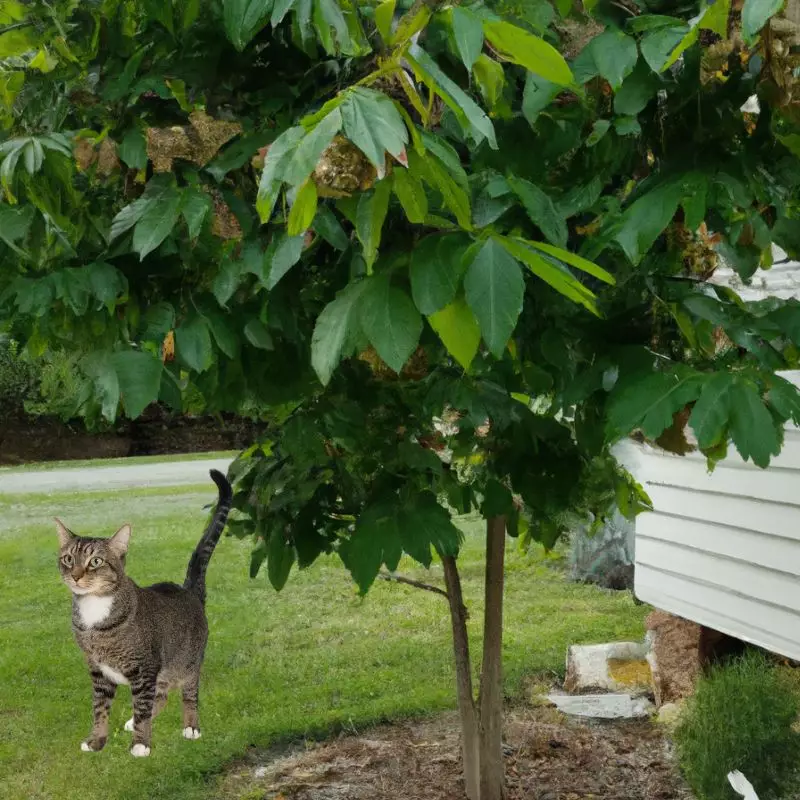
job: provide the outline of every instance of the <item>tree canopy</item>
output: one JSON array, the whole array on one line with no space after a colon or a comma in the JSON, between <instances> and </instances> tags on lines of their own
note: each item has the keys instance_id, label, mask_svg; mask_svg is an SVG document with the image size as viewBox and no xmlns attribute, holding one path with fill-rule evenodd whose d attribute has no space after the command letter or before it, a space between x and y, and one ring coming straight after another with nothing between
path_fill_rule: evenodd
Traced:
<instances>
[{"instance_id":1,"label":"tree canopy","mask_svg":"<svg viewBox=\"0 0 800 800\"><path fill-rule=\"evenodd\" d=\"M709 282L721 256L745 279L771 264L773 242L796 253L800 141L791 15L771 0L688 2L681 0L530 0L464 3L331 0L28 0L0 0L0 326L34 358L52 349L80 354L81 386L70 412L92 424L140 414L150 404L259 416L273 427L236 462L236 534L255 537L251 573L264 566L275 588L322 553L337 552L363 593L384 566L393 571L404 553L424 564L457 556L461 538L450 514L478 510L489 519L504 519L510 535L552 546L574 514L602 513L613 505L632 515L647 499L609 454L612 443L633 432L682 453L686 421L712 464L733 444L742 457L764 467L780 449L785 420L800 421L798 392L775 372L798 366L800 309L796 301L744 304L733 291Z\"/></svg>"}]
</instances>

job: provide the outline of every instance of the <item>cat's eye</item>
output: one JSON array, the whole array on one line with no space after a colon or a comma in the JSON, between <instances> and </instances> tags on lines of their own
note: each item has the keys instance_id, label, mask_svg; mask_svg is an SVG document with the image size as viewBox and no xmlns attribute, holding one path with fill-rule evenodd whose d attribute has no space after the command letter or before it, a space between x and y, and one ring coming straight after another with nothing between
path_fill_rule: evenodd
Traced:
<instances>
[{"instance_id":1,"label":"cat's eye","mask_svg":"<svg viewBox=\"0 0 800 800\"><path fill-rule=\"evenodd\" d=\"M90 568L95 569L99 568L103 563L103 559L99 557L95 556L90 560L89 564Z\"/></svg>"},{"instance_id":2,"label":"cat's eye","mask_svg":"<svg viewBox=\"0 0 800 800\"><path fill-rule=\"evenodd\" d=\"M62 563L68 568L72 567L74 563L73 556L69 554L65 554L62 558Z\"/></svg>"}]
</instances>

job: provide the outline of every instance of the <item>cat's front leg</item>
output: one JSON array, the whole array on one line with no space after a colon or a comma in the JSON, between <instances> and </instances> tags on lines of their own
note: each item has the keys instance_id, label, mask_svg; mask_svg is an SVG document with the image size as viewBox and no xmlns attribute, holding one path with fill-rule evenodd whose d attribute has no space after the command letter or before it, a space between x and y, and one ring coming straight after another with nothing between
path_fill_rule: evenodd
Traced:
<instances>
[{"instance_id":1,"label":"cat's front leg","mask_svg":"<svg viewBox=\"0 0 800 800\"><path fill-rule=\"evenodd\" d=\"M133 704L133 744L130 751L133 756L138 757L149 756L152 730L152 722L157 682L157 672L141 671L131 681L131 685Z\"/></svg>"},{"instance_id":2,"label":"cat's front leg","mask_svg":"<svg viewBox=\"0 0 800 800\"><path fill-rule=\"evenodd\" d=\"M93 726L91 734L81 745L81 750L85 752L95 752L103 749L107 741L109 714L112 703L116 693L116 684L111 681L96 667L92 667L90 672L93 686Z\"/></svg>"}]
</instances>

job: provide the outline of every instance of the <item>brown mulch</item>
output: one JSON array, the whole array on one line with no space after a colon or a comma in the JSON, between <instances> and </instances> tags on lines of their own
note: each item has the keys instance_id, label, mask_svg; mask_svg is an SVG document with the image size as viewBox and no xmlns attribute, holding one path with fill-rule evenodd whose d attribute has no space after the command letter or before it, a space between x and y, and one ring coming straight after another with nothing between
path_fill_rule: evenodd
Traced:
<instances>
[{"instance_id":1,"label":"brown mulch","mask_svg":"<svg viewBox=\"0 0 800 800\"><path fill-rule=\"evenodd\" d=\"M359 735L343 735L332 741L295 747L278 755L253 752L229 771L222 784L220 797L278 800L463 800L457 716L450 713L433 719L374 728ZM690 800L691 795L678 774L662 731L647 720L599 724L568 719L552 708L535 708L508 714L506 727L508 800Z\"/></svg>"}]
</instances>

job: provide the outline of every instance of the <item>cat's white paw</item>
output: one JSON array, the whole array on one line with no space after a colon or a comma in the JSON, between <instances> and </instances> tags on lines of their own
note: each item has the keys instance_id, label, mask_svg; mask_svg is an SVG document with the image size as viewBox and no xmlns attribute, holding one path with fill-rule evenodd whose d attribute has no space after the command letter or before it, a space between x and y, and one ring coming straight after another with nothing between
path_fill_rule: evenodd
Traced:
<instances>
[{"instance_id":1,"label":"cat's white paw","mask_svg":"<svg viewBox=\"0 0 800 800\"><path fill-rule=\"evenodd\" d=\"M84 740L81 744L81 751L86 752L94 752L90 745L85 741Z\"/></svg>"},{"instance_id":2,"label":"cat's white paw","mask_svg":"<svg viewBox=\"0 0 800 800\"><path fill-rule=\"evenodd\" d=\"M133 732L134 730L134 720L135 719L131 718L125 722L124 726L124 730L129 732Z\"/></svg>"},{"instance_id":3,"label":"cat's white paw","mask_svg":"<svg viewBox=\"0 0 800 800\"><path fill-rule=\"evenodd\" d=\"M200 730L192 727L185 727L183 730L183 737L186 739L195 740L200 738L202 734Z\"/></svg>"},{"instance_id":4,"label":"cat's white paw","mask_svg":"<svg viewBox=\"0 0 800 800\"><path fill-rule=\"evenodd\" d=\"M143 744L138 743L133 745L130 751L131 755L135 757L146 757L150 755L150 747Z\"/></svg>"}]
</instances>

